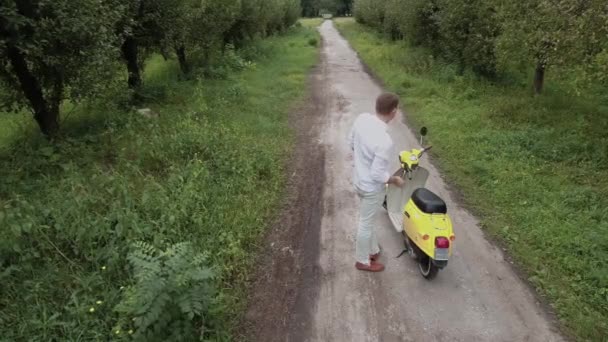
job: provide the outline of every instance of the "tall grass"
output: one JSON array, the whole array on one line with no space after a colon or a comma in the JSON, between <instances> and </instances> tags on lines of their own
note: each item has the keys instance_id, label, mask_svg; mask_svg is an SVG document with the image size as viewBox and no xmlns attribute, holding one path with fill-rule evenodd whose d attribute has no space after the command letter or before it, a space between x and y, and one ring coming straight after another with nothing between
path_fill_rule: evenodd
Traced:
<instances>
[{"instance_id":1,"label":"tall grass","mask_svg":"<svg viewBox=\"0 0 608 342\"><path fill-rule=\"evenodd\" d=\"M574 95L568 82L554 78L548 80L546 94L534 98L527 82L517 79L508 85L492 84L471 76L458 74L455 67L432 58L424 50L414 49L401 42L392 42L351 20L338 20L338 27L374 72L384 80L388 88L399 93L404 100L408 119L415 126L428 126L437 161L452 183L460 189L467 204L480 216L483 227L506 245L541 294L546 295L569 333L579 341L605 341L608 335L608 171L608 99L599 86L584 95Z\"/></svg>"},{"instance_id":2,"label":"tall grass","mask_svg":"<svg viewBox=\"0 0 608 342\"><path fill-rule=\"evenodd\" d=\"M275 212L284 184L283 163L291 147L291 135L287 123L287 114L303 96L307 71L315 62L317 50L307 42L318 34L310 28L300 27L281 36L258 42L230 55L223 72L214 79L177 80L178 66L157 56L147 62L144 93L151 109L160 115L156 118L145 118L134 111L121 109L121 92L81 106L65 121L62 139L52 145L36 137L34 126L29 124L18 134L3 124L32 118L17 118L2 114L3 131L0 178L0 340L92 340L129 339L129 332L131 319L116 309L126 296L123 289L135 284L127 258L134 242L143 241L161 250L179 242L187 242L213 271L215 294L205 300L210 306L198 323L203 340L230 340L232 326L245 304L244 287L249 275L258 238Z\"/></svg>"}]
</instances>

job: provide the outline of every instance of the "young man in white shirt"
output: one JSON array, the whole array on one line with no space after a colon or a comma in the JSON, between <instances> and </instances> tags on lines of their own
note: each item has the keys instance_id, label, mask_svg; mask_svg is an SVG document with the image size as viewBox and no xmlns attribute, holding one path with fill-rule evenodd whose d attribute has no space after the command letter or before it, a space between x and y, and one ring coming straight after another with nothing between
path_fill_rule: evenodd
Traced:
<instances>
[{"instance_id":1,"label":"young man in white shirt","mask_svg":"<svg viewBox=\"0 0 608 342\"><path fill-rule=\"evenodd\" d=\"M355 189L360 199L360 212L356 246L356 262L355 267L360 270L375 272L384 271L384 265L378 262L380 251L375 232L375 214L382 204L385 196L385 184L403 185L404 181L401 177L391 175L389 168L391 158L396 158L392 154L393 143L388 133L388 123L397 115L399 103L399 97L392 93L384 93L376 99L376 114L363 113L355 120L349 139L349 144L353 153L354 169L354 183Z\"/></svg>"}]
</instances>

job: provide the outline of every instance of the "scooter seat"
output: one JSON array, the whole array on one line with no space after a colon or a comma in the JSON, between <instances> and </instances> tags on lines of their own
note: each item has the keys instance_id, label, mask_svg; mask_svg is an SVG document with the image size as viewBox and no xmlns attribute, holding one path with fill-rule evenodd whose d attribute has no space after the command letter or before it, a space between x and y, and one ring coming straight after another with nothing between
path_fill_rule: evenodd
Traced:
<instances>
[{"instance_id":1,"label":"scooter seat","mask_svg":"<svg viewBox=\"0 0 608 342\"><path fill-rule=\"evenodd\" d=\"M424 188L418 188L412 195L412 199L418 208L425 213L430 214L443 214L447 213L447 207L444 201L438 196L432 192Z\"/></svg>"}]
</instances>

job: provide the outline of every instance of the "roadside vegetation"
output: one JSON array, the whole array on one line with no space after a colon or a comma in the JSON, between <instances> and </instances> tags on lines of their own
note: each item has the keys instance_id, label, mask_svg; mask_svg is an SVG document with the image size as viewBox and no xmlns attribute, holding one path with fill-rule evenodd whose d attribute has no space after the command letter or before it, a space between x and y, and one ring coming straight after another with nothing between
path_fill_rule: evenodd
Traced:
<instances>
[{"instance_id":1,"label":"roadside vegetation","mask_svg":"<svg viewBox=\"0 0 608 342\"><path fill-rule=\"evenodd\" d=\"M283 164L292 144L286 116L304 94L306 75L316 61L318 35L310 23L293 25L299 13L288 12L291 1L255 1L264 6L277 6L278 12L228 6L226 1L216 1L212 22L216 22L217 11L227 10L232 16L221 22L231 24L214 32L198 26L210 45L189 44L188 66L185 70L179 47L151 38L138 58L139 81L133 81L136 76L121 70L120 46L110 47L107 55L95 61L76 61L73 54L50 49L46 35L47 23L34 16L19 22L37 34L28 37L40 46L19 46L17 50L33 59L29 63L42 85L45 105L37 108L17 82L17 71L10 59L5 35L0 46L0 61L9 66L2 75L4 84L0 89L8 111L0 113L0 314L0 340L50 340L229 341L246 302L245 291L259 237L275 213L284 185ZM61 38L67 45L84 23L76 23L77 5L97 6L107 1L79 1L73 5L71 1L38 2L53 14L73 19L62 27L70 27ZM64 84L54 83L63 63L85 63L65 75ZM32 120L32 111L38 115L57 114L52 121ZM100 28L96 27L79 38L90 39ZM95 10L82 16L88 20L91 14L110 21ZM257 15L263 13L267 21L238 15ZM131 30L116 37L123 45ZM2 8L1 20L16 7ZM161 23L162 11L155 12L154 23ZM57 87L64 89L60 97L51 96ZM199 19L211 14L191 11ZM95 73L107 69L114 72L110 75ZM261 25L245 31L249 24ZM24 28L19 23L9 29ZM149 108L138 114L136 108ZM139 30L150 26L136 25Z\"/></svg>"},{"instance_id":2,"label":"roadside vegetation","mask_svg":"<svg viewBox=\"0 0 608 342\"><path fill-rule=\"evenodd\" d=\"M305 17L319 17L325 14L329 14L339 16L349 16L352 14L353 4L353 0L301 0L302 14Z\"/></svg>"},{"instance_id":3,"label":"roadside vegetation","mask_svg":"<svg viewBox=\"0 0 608 342\"><path fill-rule=\"evenodd\" d=\"M461 16L456 1L419 2L415 1L386 1L387 8L372 6L373 0L355 0L355 15L360 24L353 19L335 19L336 25L375 74L385 82L386 87L402 96L407 119L415 127L428 126L435 160L461 195L462 199L480 218L484 229L504 246L555 310L569 335L579 341L604 341L608 335L608 163L608 100L604 75L597 72L605 67L605 55L608 42L603 28L596 27L595 34L556 29L546 36L552 48L536 55L525 50L539 38L525 35L534 31L520 22L502 25L498 17L488 20L487 13L511 19L517 4L501 12L487 2ZM573 52L571 44L590 44L587 50ZM577 18L579 25L596 25L594 21ZM466 248L466 241L457 241L460 248ZM518 50L513 51L501 50L503 46ZM598 14L581 10L588 15Z\"/></svg>"}]
</instances>

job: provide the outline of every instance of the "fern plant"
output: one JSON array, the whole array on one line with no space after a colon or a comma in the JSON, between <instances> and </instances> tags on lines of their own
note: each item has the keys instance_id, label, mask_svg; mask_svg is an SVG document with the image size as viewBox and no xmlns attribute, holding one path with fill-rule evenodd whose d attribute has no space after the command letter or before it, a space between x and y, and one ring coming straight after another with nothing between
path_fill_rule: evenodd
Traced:
<instances>
[{"instance_id":1,"label":"fern plant","mask_svg":"<svg viewBox=\"0 0 608 342\"><path fill-rule=\"evenodd\" d=\"M144 242L136 242L127 258L133 269L134 283L126 288L122 301L114 308L120 315L119 323L114 330L115 337L147 341L190 341L202 339L204 331L204 317L213 294L211 283L214 274L205 264L205 259L201 254L194 251L190 243L176 243L163 252Z\"/></svg>"}]
</instances>

